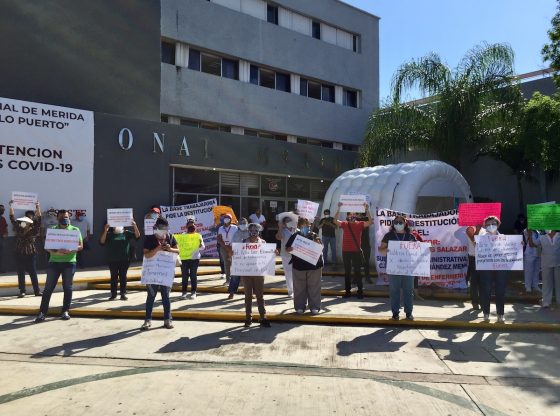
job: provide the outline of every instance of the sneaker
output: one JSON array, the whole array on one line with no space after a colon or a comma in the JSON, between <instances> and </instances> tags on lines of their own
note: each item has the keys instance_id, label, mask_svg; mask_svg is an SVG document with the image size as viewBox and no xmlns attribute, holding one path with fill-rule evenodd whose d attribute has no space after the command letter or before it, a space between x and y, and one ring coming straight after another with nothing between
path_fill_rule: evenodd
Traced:
<instances>
[{"instance_id":1,"label":"sneaker","mask_svg":"<svg viewBox=\"0 0 560 416\"><path fill-rule=\"evenodd\" d=\"M33 294L35 295L33 296L40 297L42 296L42 292L39 291Z\"/></svg>"},{"instance_id":2,"label":"sneaker","mask_svg":"<svg viewBox=\"0 0 560 416\"><path fill-rule=\"evenodd\" d=\"M140 329L143 331L148 330L149 330L151 326L151 322L150 320L146 320L142 325Z\"/></svg>"},{"instance_id":3,"label":"sneaker","mask_svg":"<svg viewBox=\"0 0 560 416\"><path fill-rule=\"evenodd\" d=\"M251 317L247 317L245 320L244 325L244 327L250 327L252 323L252 319Z\"/></svg>"},{"instance_id":4,"label":"sneaker","mask_svg":"<svg viewBox=\"0 0 560 416\"><path fill-rule=\"evenodd\" d=\"M413 315L411 314L407 314L405 318L406 320L413 321L414 319Z\"/></svg>"},{"instance_id":5,"label":"sneaker","mask_svg":"<svg viewBox=\"0 0 560 416\"><path fill-rule=\"evenodd\" d=\"M267 318L263 318L259 320L259 322L261 327L270 328L270 323Z\"/></svg>"},{"instance_id":6,"label":"sneaker","mask_svg":"<svg viewBox=\"0 0 560 416\"><path fill-rule=\"evenodd\" d=\"M197 294L198 293L195 292L191 293L190 298L191 299L193 300L197 298Z\"/></svg>"},{"instance_id":7,"label":"sneaker","mask_svg":"<svg viewBox=\"0 0 560 416\"><path fill-rule=\"evenodd\" d=\"M188 292L184 292L180 297L182 298L180 299L187 299L188 294L186 293Z\"/></svg>"},{"instance_id":8,"label":"sneaker","mask_svg":"<svg viewBox=\"0 0 560 416\"><path fill-rule=\"evenodd\" d=\"M21 292L18 296L18 298L23 298L27 295L26 294L25 292Z\"/></svg>"},{"instance_id":9,"label":"sneaker","mask_svg":"<svg viewBox=\"0 0 560 416\"><path fill-rule=\"evenodd\" d=\"M167 329L172 329L174 327L172 323L172 320L168 319L169 320L164 320L164 327Z\"/></svg>"},{"instance_id":10,"label":"sneaker","mask_svg":"<svg viewBox=\"0 0 560 416\"><path fill-rule=\"evenodd\" d=\"M483 320L485 321L483 322L490 322L490 315L488 314L484 314Z\"/></svg>"},{"instance_id":11,"label":"sneaker","mask_svg":"<svg viewBox=\"0 0 560 416\"><path fill-rule=\"evenodd\" d=\"M124 294L120 296L120 300L124 301L128 300L128 297Z\"/></svg>"},{"instance_id":12,"label":"sneaker","mask_svg":"<svg viewBox=\"0 0 560 416\"><path fill-rule=\"evenodd\" d=\"M234 298L234 294L232 293L230 293L227 298L229 300L233 299Z\"/></svg>"},{"instance_id":13,"label":"sneaker","mask_svg":"<svg viewBox=\"0 0 560 416\"><path fill-rule=\"evenodd\" d=\"M221 276L221 278L225 279L226 278L226 274L224 273L222 273Z\"/></svg>"},{"instance_id":14,"label":"sneaker","mask_svg":"<svg viewBox=\"0 0 560 416\"><path fill-rule=\"evenodd\" d=\"M71 318L68 311L64 311L61 315L61 319L64 320L70 320Z\"/></svg>"},{"instance_id":15,"label":"sneaker","mask_svg":"<svg viewBox=\"0 0 560 416\"><path fill-rule=\"evenodd\" d=\"M304 314L304 310L302 309L297 309L296 312L296 314L300 315Z\"/></svg>"},{"instance_id":16,"label":"sneaker","mask_svg":"<svg viewBox=\"0 0 560 416\"><path fill-rule=\"evenodd\" d=\"M117 295L111 295L111 297L107 300L111 301L115 300L117 297Z\"/></svg>"},{"instance_id":17,"label":"sneaker","mask_svg":"<svg viewBox=\"0 0 560 416\"><path fill-rule=\"evenodd\" d=\"M44 321L45 321L46 316L41 311L36 318L34 322L36 323L40 323Z\"/></svg>"},{"instance_id":18,"label":"sneaker","mask_svg":"<svg viewBox=\"0 0 560 416\"><path fill-rule=\"evenodd\" d=\"M313 315L317 315L319 313L319 309L311 309L311 314Z\"/></svg>"},{"instance_id":19,"label":"sneaker","mask_svg":"<svg viewBox=\"0 0 560 416\"><path fill-rule=\"evenodd\" d=\"M398 320L400 319L399 314L393 314L391 318L393 320Z\"/></svg>"},{"instance_id":20,"label":"sneaker","mask_svg":"<svg viewBox=\"0 0 560 416\"><path fill-rule=\"evenodd\" d=\"M497 317L497 321L496 321L497 323L504 324L505 322L504 315L498 315Z\"/></svg>"}]
</instances>

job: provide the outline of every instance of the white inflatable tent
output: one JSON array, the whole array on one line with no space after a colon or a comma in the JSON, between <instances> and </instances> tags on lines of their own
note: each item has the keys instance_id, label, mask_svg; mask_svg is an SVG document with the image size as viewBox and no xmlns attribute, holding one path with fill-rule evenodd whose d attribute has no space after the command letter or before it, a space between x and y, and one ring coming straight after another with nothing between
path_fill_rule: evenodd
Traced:
<instances>
[{"instance_id":1,"label":"white inflatable tent","mask_svg":"<svg viewBox=\"0 0 560 416\"><path fill-rule=\"evenodd\" d=\"M337 209L340 195L349 194L363 194L369 197L371 211L373 216L375 208L386 208L407 213L428 213L446 210L455 208L458 202L472 202L472 196L469 185L461 174L453 167L441 161L419 161L415 162L355 169L342 173L331 185L326 193L322 208L329 208L333 216ZM339 229L337 235L337 257L341 260L341 237ZM370 238L372 251L375 243L373 227L370 227ZM374 261L373 254L371 260L372 265Z\"/></svg>"}]
</instances>

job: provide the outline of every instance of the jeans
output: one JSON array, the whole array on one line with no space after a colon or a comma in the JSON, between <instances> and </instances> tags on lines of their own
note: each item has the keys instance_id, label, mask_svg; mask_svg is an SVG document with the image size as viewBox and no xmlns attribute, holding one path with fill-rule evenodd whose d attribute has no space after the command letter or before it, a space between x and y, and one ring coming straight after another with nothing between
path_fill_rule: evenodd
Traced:
<instances>
[{"instance_id":1,"label":"jeans","mask_svg":"<svg viewBox=\"0 0 560 416\"><path fill-rule=\"evenodd\" d=\"M222 257L222 253L221 246L219 245L217 245L217 249L219 258L219 262L221 274L225 274L225 265L224 260Z\"/></svg>"},{"instance_id":2,"label":"jeans","mask_svg":"<svg viewBox=\"0 0 560 416\"><path fill-rule=\"evenodd\" d=\"M334 237L323 236L322 241L324 245L323 252L323 257L325 265L327 264L327 256L330 245L331 257L331 263L335 264L337 263L336 246L336 237Z\"/></svg>"},{"instance_id":3,"label":"jeans","mask_svg":"<svg viewBox=\"0 0 560 416\"><path fill-rule=\"evenodd\" d=\"M158 291L160 291L164 310L164 319L168 320L172 319L171 315L170 304L170 287L160 285L156 285L148 284L147 287L146 313L145 320L151 320L154 302Z\"/></svg>"},{"instance_id":4,"label":"jeans","mask_svg":"<svg viewBox=\"0 0 560 416\"><path fill-rule=\"evenodd\" d=\"M15 253L15 257L18 275L18 284L20 293L26 293L25 282L25 272L29 273L35 295L40 293L36 269L36 254L25 254Z\"/></svg>"},{"instance_id":5,"label":"jeans","mask_svg":"<svg viewBox=\"0 0 560 416\"><path fill-rule=\"evenodd\" d=\"M72 298L72 287L74 274L76 270L76 263L62 262L64 263L49 262L47 268L47 274L46 281L39 311L46 315L48 311L51 296L55 289L59 278L62 274L62 282L64 295L63 300L62 312L66 312L69 311Z\"/></svg>"},{"instance_id":6,"label":"jeans","mask_svg":"<svg viewBox=\"0 0 560 416\"><path fill-rule=\"evenodd\" d=\"M182 292L183 294L187 292L188 282L190 276L191 284L191 293L195 293L197 289L197 272L199 264L200 259L191 259L187 260L183 260L181 265L182 279Z\"/></svg>"},{"instance_id":7,"label":"jeans","mask_svg":"<svg viewBox=\"0 0 560 416\"><path fill-rule=\"evenodd\" d=\"M109 262L109 266L111 278L111 295L116 297L118 284L120 281L120 292L121 296L126 295L127 279L127 272L129 267L129 263L128 259L123 261L113 262Z\"/></svg>"},{"instance_id":8,"label":"jeans","mask_svg":"<svg viewBox=\"0 0 560 416\"><path fill-rule=\"evenodd\" d=\"M469 290L471 302L474 305L480 305L481 291L480 272L476 270L476 261L474 256L469 256L468 268L466 278L467 282L470 282L470 286Z\"/></svg>"},{"instance_id":9,"label":"jeans","mask_svg":"<svg viewBox=\"0 0 560 416\"><path fill-rule=\"evenodd\" d=\"M353 266L354 272L354 280L357 285L358 290L357 292L360 296L363 292L363 285L361 273L361 265L362 261L361 254L358 250L357 252L342 252L345 272L345 291L348 295L351 291L351 270Z\"/></svg>"},{"instance_id":10,"label":"jeans","mask_svg":"<svg viewBox=\"0 0 560 416\"><path fill-rule=\"evenodd\" d=\"M413 306L413 292L414 278L413 276L397 275L388 275L390 290L390 294L391 310L393 315L398 315L400 310L401 288L403 295L404 311L407 316L412 314Z\"/></svg>"},{"instance_id":11,"label":"jeans","mask_svg":"<svg viewBox=\"0 0 560 416\"><path fill-rule=\"evenodd\" d=\"M497 314L500 315L504 315L505 296L507 283L507 272L503 271L489 271L485 270L476 272L480 275L481 305L484 314L490 314L490 308L492 288L494 285L495 291L495 299Z\"/></svg>"},{"instance_id":12,"label":"jeans","mask_svg":"<svg viewBox=\"0 0 560 416\"><path fill-rule=\"evenodd\" d=\"M524 274L525 288L528 292L533 290L538 289L540 266L541 266L540 257L538 256L529 256L525 255L524 260Z\"/></svg>"},{"instance_id":13,"label":"jeans","mask_svg":"<svg viewBox=\"0 0 560 416\"><path fill-rule=\"evenodd\" d=\"M236 276L232 275L228 286L228 293L233 294L235 294L236 293L238 289L240 284L241 278L240 276Z\"/></svg>"}]
</instances>

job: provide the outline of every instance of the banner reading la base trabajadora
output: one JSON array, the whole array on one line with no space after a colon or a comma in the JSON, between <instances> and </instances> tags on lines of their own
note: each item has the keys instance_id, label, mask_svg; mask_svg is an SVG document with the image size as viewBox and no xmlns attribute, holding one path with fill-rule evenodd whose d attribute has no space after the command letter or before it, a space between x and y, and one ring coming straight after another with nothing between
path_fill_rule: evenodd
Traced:
<instances>
[{"instance_id":1,"label":"banner reading la base trabajadora","mask_svg":"<svg viewBox=\"0 0 560 416\"><path fill-rule=\"evenodd\" d=\"M6 205L11 199L14 192L33 194L38 194L43 210L64 208L72 212L79 211L86 212L91 221L93 210L94 112L4 98L0 98L0 184L0 203ZM16 217L23 216L24 210L19 203L15 210ZM8 229L13 232L12 227Z\"/></svg>"},{"instance_id":2,"label":"banner reading la base trabajadora","mask_svg":"<svg viewBox=\"0 0 560 416\"><path fill-rule=\"evenodd\" d=\"M425 285L434 284L438 286L450 288L466 288L466 276L468 264L467 241L464 227L459 226L457 210L452 210L428 214L410 214L392 211L388 209L378 208L375 213L374 222L376 241L375 253L376 257L376 264L379 278L377 284L388 284L386 269L386 256L379 253L378 248L379 243L390 229L393 220L396 215L404 215L412 224L411 229L422 241L431 243L430 276L419 276L419 284Z\"/></svg>"}]
</instances>

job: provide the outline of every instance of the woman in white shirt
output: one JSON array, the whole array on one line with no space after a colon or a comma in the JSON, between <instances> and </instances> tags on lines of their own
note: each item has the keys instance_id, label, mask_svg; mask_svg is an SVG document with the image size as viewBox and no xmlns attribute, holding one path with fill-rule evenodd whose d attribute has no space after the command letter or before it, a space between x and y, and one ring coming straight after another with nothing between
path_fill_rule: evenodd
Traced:
<instances>
[{"instance_id":1,"label":"woman in white shirt","mask_svg":"<svg viewBox=\"0 0 560 416\"><path fill-rule=\"evenodd\" d=\"M552 301L553 292L555 291L556 297L556 305L560 304L560 233L557 231L549 230L536 241L532 237L532 233L529 231L529 246L534 247L541 246L541 259L542 289L543 295L542 304L543 308L550 308Z\"/></svg>"},{"instance_id":2,"label":"woman in white shirt","mask_svg":"<svg viewBox=\"0 0 560 416\"><path fill-rule=\"evenodd\" d=\"M540 238L538 231L530 231L526 229L523 232L524 254L524 276L526 293L539 292L541 291L538 286L539 280L539 275L541 267L540 254L540 249L538 246L538 242ZM529 234L534 242L534 246L529 245Z\"/></svg>"}]
</instances>

